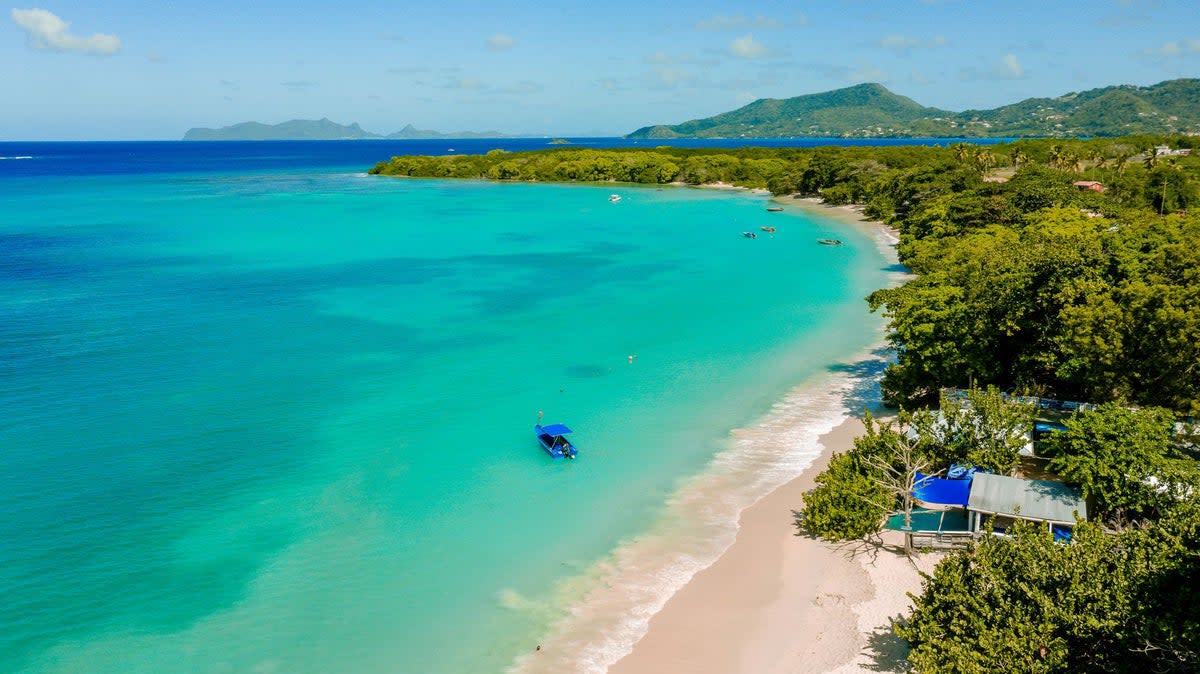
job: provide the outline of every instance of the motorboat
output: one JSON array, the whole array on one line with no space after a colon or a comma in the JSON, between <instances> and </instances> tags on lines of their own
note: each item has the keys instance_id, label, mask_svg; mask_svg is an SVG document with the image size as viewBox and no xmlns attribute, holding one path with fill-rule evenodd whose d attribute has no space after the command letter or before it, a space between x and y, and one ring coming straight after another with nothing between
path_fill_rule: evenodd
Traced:
<instances>
[{"instance_id":1,"label":"motorboat","mask_svg":"<svg viewBox=\"0 0 1200 674\"><path fill-rule=\"evenodd\" d=\"M574 432L564 424L552 424L544 426L537 423L534 428L536 437L543 448L551 457L572 459L576 457L577 451L575 447L565 436Z\"/></svg>"},{"instance_id":2,"label":"motorboat","mask_svg":"<svg viewBox=\"0 0 1200 674\"><path fill-rule=\"evenodd\" d=\"M753 232L749 231L745 231L741 233L745 238L749 238L752 239L757 238L757 234Z\"/></svg>"},{"instance_id":3,"label":"motorboat","mask_svg":"<svg viewBox=\"0 0 1200 674\"><path fill-rule=\"evenodd\" d=\"M610 203L615 203L620 201L621 199L620 195L616 194L611 194L608 199Z\"/></svg>"},{"instance_id":4,"label":"motorboat","mask_svg":"<svg viewBox=\"0 0 1200 674\"><path fill-rule=\"evenodd\" d=\"M817 242L823 245L828 245L833 246L842 245L843 242L841 240L833 239L818 239Z\"/></svg>"}]
</instances>

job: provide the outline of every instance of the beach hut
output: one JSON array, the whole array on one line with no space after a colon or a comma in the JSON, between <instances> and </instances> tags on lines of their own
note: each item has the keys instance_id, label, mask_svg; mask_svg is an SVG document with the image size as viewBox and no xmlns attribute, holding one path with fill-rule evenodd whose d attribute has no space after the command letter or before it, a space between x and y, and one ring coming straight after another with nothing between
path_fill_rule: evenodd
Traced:
<instances>
[{"instance_id":1,"label":"beach hut","mask_svg":"<svg viewBox=\"0 0 1200 674\"><path fill-rule=\"evenodd\" d=\"M995 527L1002 530L1016 520L1024 520L1043 524L1059 538L1068 538L1077 518L1083 520L1087 519L1087 506L1079 492L1062 483L1038 480L1029 480L985 473L978 473L973 476L967 507L971 530L978 533L990 517L995 517Z\"/></svg>"}]
</instances>

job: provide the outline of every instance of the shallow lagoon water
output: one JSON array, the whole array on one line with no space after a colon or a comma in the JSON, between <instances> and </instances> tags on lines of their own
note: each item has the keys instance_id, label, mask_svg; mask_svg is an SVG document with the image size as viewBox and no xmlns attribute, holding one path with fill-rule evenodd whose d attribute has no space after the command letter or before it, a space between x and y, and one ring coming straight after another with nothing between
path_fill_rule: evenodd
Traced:
<instances>
[{"instance_id":1,"label":"shallow lagoon water","mask_svg":"<svg viewBox=\"0 0 1200 674\"><path fill-rule=\"evenodd\" d=\"M721 548L747 498L801 469L815 454L814 433L845 412L844 379L829 368L878 341L880 319L867 314L862 297L884 283L886 263L871 238L842 224L765 210L766 198L744 192L616 186L498 184L377 178L350 171L291 169L5 178L6 208L0 214L0 483L0 591L10 605L0 619L0 670L35 672L500 672L520 662L535 644L569 628L582 669L598 667L637 635L637 623L622 619L647 610ZM530 431L539 411L576 429L579 461L554 461L540 451ZM613 586L632 589L611 607L597 604L596 588ZM779 231L750 240L740 234L770 224ZM699 516L687 499L724 505ZM815 244L829 235L847 242L835 248Z\"/></svg>"}]
</instances>

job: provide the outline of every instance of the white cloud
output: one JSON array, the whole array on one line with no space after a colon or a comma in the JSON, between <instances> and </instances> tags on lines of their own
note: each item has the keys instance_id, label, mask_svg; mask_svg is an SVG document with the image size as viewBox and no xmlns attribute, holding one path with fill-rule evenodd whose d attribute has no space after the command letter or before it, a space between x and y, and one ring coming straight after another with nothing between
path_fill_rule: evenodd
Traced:
<instances>
[{"instance_id":1,"label":"white cloud","mask_svg":"<svg viewBox=\"0 0 1200 674\"><path fill-rule=\"evenodd\" d=\"M776 19L762 16L748 17L739 15L729 16L720 15L697 22L695 29L705 31L736 31L750 29L771 30L784 28L784 23Z\"/></svg>"},{"instance_id":2,"label":"white cloud","mask_svg":"<svg viewBox=\"0 0 1200 674\"><path fill-rule=\"evenodd\" d=\"M1006 77L1012 79L1019 79L1024 77L1024 71L1016 56L1010 53L1002 57L999 73L1002 77Z\"/></svg>"},{"instance_id":3,"label":"white cloud","mask_svg":"<svg viewBox=\"0 0 1200 674\"><path fill-rule=\"evenodd\" d=\"M168 62L166 58L156 52L148 52L146 55L147 60L153 63L163 63Z\"/></svg>"},{"instance_id":4,"label":"white cloud","mask_svg":"<svg viewBox=\"0 0 1200 674\"><path fill-rule=\"evenodd\" d=\"M27 42L32 49L65 52L76 52L103 55L116 54L121 48L121 41L117 36L97 33L87 37L74 36L68 32L69 24L56 15L46 10L36 8L26 9L14 9L10 11L14 22L27 33Z\"/></svg>"},{"instance_id":5,"label":"white cloud","mask_svg":"<svg viewBox=\"0 0 1200 674\"><path fill-rule=\"evenodd\" d=\"M759 98L751 92L739 92L734 96L736 103L744 105L753 102Z\"/></svg>"},{"instance_id":6,"label":"white cloud","mask_svg":"<svg viewBox=\"0 0 1200 674\"><path fill-rule=\"evenodd\" d=\"M515 39L510 36L502 34L497 34L488 38L486 42L488 49L495 51L503 51L512 48L516 43Z\"/></svg>"},{"instance_id":7,"label":"white cloud","mask_svg":"<svg viewBox=\"0 0 1200 674\"><path fill-rule=\"evenodd\" d=\"M898 51L909 51L915 49L941 47L948 44L948 40L943 36L937 36L927 39L912 38L900 35L889 35L880 40L879 46L888 49Z\"/></svg>"},{"instance_id":8,"label":"white cloud","mask_svg":"<svg viewBox=\"0 0 1200 674\"><path fill-rule=\"evenodd\" d=\"M761 58L767 55L767 50L762 44L755 41L751 35L746 35L733 41L729 46L730 53L737 57L750 59Z\"/></svg>"},{"instance_id":9,"label":"white cloud","mask_svg":"<svg viewBox=\"0 0 1200 674\"><path fill-rule=\"evenodd\" d=\"M874 82L878 83L887 82L889 78L888 74L884 71L878 68L871 66L863 66L849 73L848 80L854 82Z\"/></svg>"},{"instance_id":10,"label":"white cloud","mask_svg":"<svg viewBox=\"0 0 1200 674\"><path fill-rule=\"evenodd\" d=\"M916 71L912 71L910 75L910 81L915 84L922 85L928 84L932 81L928 79L928 78Z\"/></svg>"},{"instance_id":11,"label":"white cloud","mask_svg":"<svg viewBox=\"0 0 1200 674\"><path fill-rule=\"evenodd\" d=\"M1157 47L1145 50L1145 55L1167 58L1175 57L1183 55L1187 53L1200 53L1200 40L1176 41L1167 42Z\"/></svg>"}]
</instances>

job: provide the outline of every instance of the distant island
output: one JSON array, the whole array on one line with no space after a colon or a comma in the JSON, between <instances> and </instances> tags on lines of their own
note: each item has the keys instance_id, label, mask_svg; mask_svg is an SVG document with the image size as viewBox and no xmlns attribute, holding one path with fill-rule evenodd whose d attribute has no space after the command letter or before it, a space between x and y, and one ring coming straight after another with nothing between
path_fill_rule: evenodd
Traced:
<instances>
[{"instance_id":1,"label":"distant island","mask_svg":"<svg viewBox=\"0 0 1200 674\"><path fill-rule=\"evenodd\" d=\"M416 129L411 124L394 133L385 135L366 131L357 123L343 125L325 118L318 120L294 120L272 125L252 121L219 128L191 128L185 134L182 140L195 141L234 140L341 140L475 138L499 138L507 135L495 131L442 133L437 131Z\"/></svg>"},{"instance_id":2,"label":"distant island","mask_svg":"<svg viewBox=\"0 0 1200 674\"><path fill-rule=\"evenodd\" d=\"M878 84L862 84L832 91L784 99L760 99L736 110L675 125L657 125L640 128L625 137L642 139L772 137L1040 137L1121 136L1133 134L1200 133L1200 79L1175 79L1147 87L1120 85L1067 94L1054 98L1032 98L990 110L949 111L925 107Z\"/></svg>"}]
</instances>

